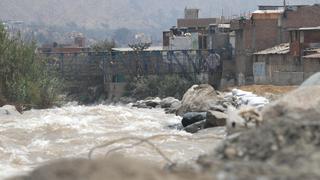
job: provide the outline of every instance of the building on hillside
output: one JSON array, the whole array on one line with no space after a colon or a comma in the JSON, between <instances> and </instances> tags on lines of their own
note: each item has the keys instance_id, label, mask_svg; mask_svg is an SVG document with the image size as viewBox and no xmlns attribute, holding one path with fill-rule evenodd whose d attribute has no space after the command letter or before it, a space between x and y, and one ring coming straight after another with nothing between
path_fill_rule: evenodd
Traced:
<instances>
[{"instance_id":1,"label":"building on hillside","mask_svg":"<svg viewBox=\"0 0 320 180\"><path fill-rule=\"evenodd\" d=\"M81 35L78 35L74 37L74 42L69 44L59 44L55 42L50 44L45 44L41 47L36 50L41 53L77 53L86 52L90 51L90 48L86 47L85 42L85 37Z\"/></svg>"},{"instance_id":2,"label":"building on hillside","mask_svg":"<svg viewBox=\"0 0 320 180\"><path fill-rule=\"evenodd\" d=\"M248 17L241 17L231 21L231 28L235 33L235 37L236 41L235 46L235 56L237 72L237 80L239 85L253 83L253 53L276 46L283 43L288 43L290 38L290 33L287 29L291 29L303 27L312 27L320 25L320 19L315 17L320 17L320 5L316 5L309 6L307 5L291 6L260 6L259 10L255 11Z\"/></svg>"}]
</instances>

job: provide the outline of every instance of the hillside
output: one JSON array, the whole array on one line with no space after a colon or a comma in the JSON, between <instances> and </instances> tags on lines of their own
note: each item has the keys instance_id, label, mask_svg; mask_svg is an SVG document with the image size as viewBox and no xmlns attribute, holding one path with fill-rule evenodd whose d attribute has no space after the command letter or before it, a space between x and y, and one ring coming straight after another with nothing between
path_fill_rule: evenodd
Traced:
<instances>
[{"instance_id":1,"label":"hillside","mask_svg":"<svg viewBox=\"0 0 320 180\"><path fill-rule=\"evenodd\" d=\"M237 15L244 12L248 12L254 10L258 4L281 4L282 0L252 0L248 1L242 0L230 0L226 1L218 0L163 0L161 1L155 0L76 0L18 0L0 0L0 19L9 20L20 20L37 23L53 25L64 25L70 23L74 23L81 27L91 28L95 28L103 26L113 29L121 27L134 28L164 29L174 24L177 17L183 16L183 10L186 6L191 7L196 7L201 9L201 16L220 16L223 9L224 15L228 16ZM317 2L316 0L291 0L290 4L311 4Z\"/></svg>"}]
</instances>

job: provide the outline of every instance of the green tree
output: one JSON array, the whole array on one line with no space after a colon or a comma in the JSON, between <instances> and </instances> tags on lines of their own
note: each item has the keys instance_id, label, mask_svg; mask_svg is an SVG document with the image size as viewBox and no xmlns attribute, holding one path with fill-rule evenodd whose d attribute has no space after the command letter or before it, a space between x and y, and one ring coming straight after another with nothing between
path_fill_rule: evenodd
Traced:
<instances>
[{"instance_id":1,"label":"green tree","mask_svg":"<svg viewBox=\"0 0 320 180\"><path fill-rule=\"evenodd\" d=\"M45 60L36 55L36 47L35 43L24 42L20 36L14 37L9 37L9 35L6 31L3 25L0 24L0 92L4 98L10 102L28 105L33 107L42 108L51 106L57 95L57 88L59 85L59 81L49 69Z\"/></svg>"}]
</instances>

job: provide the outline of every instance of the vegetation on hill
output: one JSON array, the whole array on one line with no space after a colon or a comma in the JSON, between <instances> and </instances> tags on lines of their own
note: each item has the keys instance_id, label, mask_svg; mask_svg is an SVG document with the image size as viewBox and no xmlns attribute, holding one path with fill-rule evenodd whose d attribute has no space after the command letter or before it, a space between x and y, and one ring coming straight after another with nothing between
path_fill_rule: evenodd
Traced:
<instances>
[{"instance_id":1,"label":"vegetation on hill","mask_svg":"<svg viewBox=\"0 0 320 180\"><path fill-rule=\"evenodd\" d=\"M92 51L99 52L103 52L110 51L117 46L114 40L110 40L106 39L105 40L99 41L91 46L91 48L94 50Z\"/></svg>"},{"instance_id":2,"label":"vegetation on hill","mask_svg":"<svg viewBox=\"0 0 320 180\"><path fill-rule=\"evenodd\" d=\"M0 104L11 103L17 104L29 107L42 108L50 107L57 96L57 90L60 85L58 78L51 73L44 59L42 59L36 55L36 50L35 43L25 42L21 39L19 35L16 37L10 37L3 26L0 24L0 100Z\"/></svg>"}]
</instances>

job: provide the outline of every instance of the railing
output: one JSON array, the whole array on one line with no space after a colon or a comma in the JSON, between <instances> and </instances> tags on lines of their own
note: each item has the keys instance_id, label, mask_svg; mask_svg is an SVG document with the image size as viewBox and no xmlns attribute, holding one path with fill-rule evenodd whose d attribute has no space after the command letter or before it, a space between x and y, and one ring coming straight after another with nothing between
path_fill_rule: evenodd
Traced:
<instances>
[{"instance_id":1,"label":"railing","mask_svg":"<svg viewBox=\"0 0 320 180\"><path fill-rule=\"evenodd\" d=\"M51 67L56 69L64 79L72 81L83 80L90 81L101 78L104 83L112 82L116 79L115 76L121 75L126 77L141 76L155 75L178 74L185 77L187 79L192 79L197 75L205 73L218 73L222 72L222 65L218 51L214 50L159 50L155 51L123 51L101 52L55 53L40 53L42 56L47 58L48 64Z\"/></svg>"}]
</instances>

